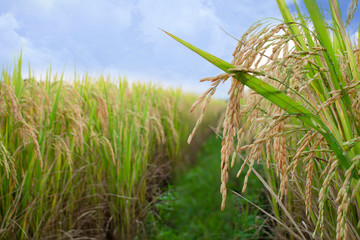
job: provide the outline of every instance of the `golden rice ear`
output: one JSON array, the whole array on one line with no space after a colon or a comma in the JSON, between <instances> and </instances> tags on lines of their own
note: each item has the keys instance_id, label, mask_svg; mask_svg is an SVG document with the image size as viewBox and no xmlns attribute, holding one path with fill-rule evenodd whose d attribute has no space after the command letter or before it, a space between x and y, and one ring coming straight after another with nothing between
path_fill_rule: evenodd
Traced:
<instances>
[{"instance_id":1,"label":"golden rice ear","mask_svg":"<svg viewBox=\"0 0 360 240\"><path fill-rule=\"evenodd\" d=\"M101 76L97 81L90 81L87 75L82 82L77 81L70 83L54 82L51 74L47 74L46 82L32 85L28 82L22 85L20 70L16 69L17 87L10 81L0 83L0 165L2 184L0 184L1 200L0 239L11 237L18 239L59 236L65 231L69 237L76 236L90 237L101 236L114 224L123 235L119 238L126 238L136 231L134 223L138 218L138 212L147 212L148 202L154 195L148 196L151 187L151 194L158 190L158 185L167 175L167 165L175 163L181 165L186 148L184 141L189 128L195 123L195 119L187 115L187 111L181 107L189 108L195 96L184 94L177 90L164 89L150 85L134 84L130 86L125 82L120 82L118 86ZM203 118L205 122L211 124L217 121L217 115L225 109L225 101L218 100L206 106L214 112ZM210 81L211 87L215 87L217 81ZM226 80L223 76L218 82ZM210 101L210 97L203 101Z\"/></svg>"},{"instance_id":2,"label":"golden rice ear","mask_svg":"<svg viewBox=\"0 0 360 240\"><path fill-rule=\"evenodd\" d=\"M295 191L291 198L295 196L302 200L304 216L307 230L316 225L312 237L335 239L355 238L358 234L355 226L359 218L357 213L346 218L347 211L356 205L357 201L352 202L351 197L359 198L359 194L349 194L350 189L359 189L359 164L353 164L354 158L360 151L359 143L360 127L359 59L360 51L353 46L359 45L360 37L356 44L352 44L343 24L338 1L334 0L329 1L333 26L329 26L318 6L317 1L305 0L310 18L304 18L295 0L294 3L297 12L296 21L292 16L285 0L276 0L284 20L281 24L268 26L261 28L261 24L254 25L243 36L233 52L233 60L230 64L168 33L173 38L227 73L233 73L233 79L250 88L244 98L240 98L241 110L238 109L232 98L234 94L231 84L229 92L229 100L224 122L221 162L222 181L221 190L223 197L222 207L224 208L229 167L235 164L236 158L242 150L247 155L239 170L238 175L244 170L245 164L250 167L245 177L244 190L256 158L265 162L270 171L276 170L281 181L272 186L279 190L279 201L285 196L288 190ZM354 0L351 5L347 20L351 20L359 2ZM232 120L238 110L242 123ZM239 129L243 129L247 135L248 143L242 140L243 136ZM350 186L340 188L348 179L354 183ZM319 194L318 203L315 207L314 197ZM328 210L331 214L328 218L324 212ZM290 118L286 121L281 118L285 115ZM259 101L256 97L268 100ZM272 172L271 180L275 182ZM232 157L230 166L228 160ZM332 227L325 230L327 225ZM235 125L240 125L234 130Z\"/></svg>"},{"instance_id":3,"label":"golden rice ear","mask_svg":"<svg viewBox=\"0 0 360 240\"><path fill-rule=\"evenodd\" d=\"M189 112L193 112L196 107L201 103L203 103L201 107L201 113L192 132L189 136L187 141L189 145L190 144L195 134L197 129L201 123L203 119L207 105L208 105L212 97L215 93L218 86L221 82L221 81L225 82L231 75L226 73L225 74L221 74L215 77L211 78L206 78L206 80L203 79L202 81L208 81L212 82L212 86L199 97L192 106ZM205 103L203 101L206 99Z\"/></svg>"},{"instance_id":4,"label":"golden rice ear","mask_svg":"<svg viewBox=\"0 0 360 240\"><path fill-rule=\"evenodd\" d=\"M0 166L3 166L5 169L6 177L9 178L11 177L16 183L17 185L16 172L16 171L13 158L4 145L2 141L0 141Z\"/></svg>"}]
</instances>

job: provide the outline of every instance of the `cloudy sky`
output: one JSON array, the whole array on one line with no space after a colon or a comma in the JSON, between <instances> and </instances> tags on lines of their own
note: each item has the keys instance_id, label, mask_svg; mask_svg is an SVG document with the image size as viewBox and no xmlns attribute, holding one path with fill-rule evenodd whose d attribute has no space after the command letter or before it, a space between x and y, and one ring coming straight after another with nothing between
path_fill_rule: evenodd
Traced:
<instances>
[{"instance_id":1,"label":"cloudy sky","mask_svg":"<svg viewBox=\"0 0 360 240\"><path fill-rule=\"evenodd\" d=\"M64 70L70 77L74 70L75 62L78 72L88 72L95 75L100 73L116 75L126 75L130 80L158 82L166 86L181 86L185 91L200 92L207 88L207 84L199 83L201 78L222 73L220 71L161 32L159 28L164 29L226 60L230 61L236 41L224 33L221 27L235 37L240 37L249 27L253 23L261 19L269 17L282 18L274 0L89 0L0 0L0 63L11 66L22 47L24 63L30 62L33 69L38 76L42 73L52 64L53 69L60 72ZM340 0L344 16L351 0ZM226 86L224 86L217 96L224 97ZM327 0L321 0L322 7L327 7ZM355 25L349 30L355 32ZM305 8L299 0L300 7Z\"/></svg>"}]
</instances>

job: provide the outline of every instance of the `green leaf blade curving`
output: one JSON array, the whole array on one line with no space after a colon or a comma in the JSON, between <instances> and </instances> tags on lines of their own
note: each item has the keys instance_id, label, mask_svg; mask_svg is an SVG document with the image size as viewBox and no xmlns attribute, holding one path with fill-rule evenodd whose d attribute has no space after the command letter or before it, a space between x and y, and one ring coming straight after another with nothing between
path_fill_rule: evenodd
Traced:
<instances>
[{"instance_id":1,"label":"green leaf blade curving","mask_svg":"<svg viewBox=\"0 0 360 240\"><path fill-rule=\"evenodd\" d=\"M281 91L266 83L260 79L240 70L236 70L235 66L211 54L204 51L181 39L163 30L168 35L205 59L219 68L228 73L233 73L235 78L239 81L267 99L285 111L289 114L294 116L302 122L303 124L308 126L322 134L339 160L340 164L344 169L348 169L351 165L351 161L349 156L327 126L322 122L320 118L308 110L302 105L291 98ZM357 179L359 179L355 170L352 175Z\"/></svg>"}]
</instances>

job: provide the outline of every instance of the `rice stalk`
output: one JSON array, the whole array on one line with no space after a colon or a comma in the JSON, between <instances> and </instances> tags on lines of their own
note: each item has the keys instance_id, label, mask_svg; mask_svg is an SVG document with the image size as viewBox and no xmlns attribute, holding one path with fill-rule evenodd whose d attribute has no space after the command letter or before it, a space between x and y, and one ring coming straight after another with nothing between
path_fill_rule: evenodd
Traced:
<instances>
[{"instance_id":1,"label":"rice stalk","mask_svg":"<svg viewBox=\"0 0 360 240\"><path fill-rule=\"evenodd\" d=\"M11 75L7 68L2 71L0 87L0 169L2 182L0 186L0 239L59 239L102 238L106 235L115 239L133 239L136 235L141 236L140 225L144 223L149 205L161 190L160 186L169 174L167 166L184 164L181 159L185 158L186 138L197 118L186 113L195 96L186 96L177 89L165 89L151 84L129 83L125 78L113 79L103 76L92 77L87 74L78 77L75 71L74 83L65 83L63 74L53 75L51 67L47 72L45 79L34 79L29 65L29 79L24 81L22 76L21 55ZM210 103L207 107L213 111L212 115L203 118L203 122L216 124L218 116L224 108L224 103L219 100L216 104ZM205 128L199 127L200 134L207 135Z\"/></svg>"},{"instance_id":2,"label":"rice stalk","mask_svg":"<svg viewBox=\"0 0 360 240\"><path fill-rule=\"evenodd\" d=\"M316 1L304 0L310 18L305 18L296 3L297 18L293 17L284 0L276 0L285 22L263 26L257 22L241 38L233 54L234 58L231 64L224 61L192 45L169 33L164 32L221 69L232 77L232 84L229 93L229 100L225 118L221 156L221 191L223 198L222 208L224 208L229 165L229 157L244 152L247 156L241 165L239 173L249 164L249 170L245 177L244 188L257 158L262 160L267 167L266 172L275 171L277 178L273 179L273 174L267 173L270 182L279 181L279 186L273 185L273 190L278 192L280 198L272 201L273 205L278 205L287 195L290 186L293 195L303 201L304 209L298 208L290 202L288 206L289 211L295 212L312 232L314 238L325 239L354 239L359 236L359 231L356 227L359 221L358 205L360 198L359 192L349 193L358 189L360 163L355 161L360 153L360 146L357 140L360 133L358 108L360 75L357 46L352 43L345 29L338 2L334 0L329 1L332 26L328 25L318 6ZM243 132L254 138L250 143L241 146ZM234 89L242 89L245 85L251 89L247 93L238 95ZM286 126L299 126L290 132ZM352 10L355 11L357 1L353 1ZM203 98L209 93L205 92Z\"/></svg>"}]
</instances>

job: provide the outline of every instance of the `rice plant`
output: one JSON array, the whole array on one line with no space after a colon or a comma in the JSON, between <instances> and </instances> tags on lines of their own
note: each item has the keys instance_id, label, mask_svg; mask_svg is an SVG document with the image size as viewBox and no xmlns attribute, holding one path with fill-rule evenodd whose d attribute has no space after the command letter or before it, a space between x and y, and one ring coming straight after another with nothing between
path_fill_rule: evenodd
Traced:
<instances>
[{"instance_id":1,"label":"rice plant","mask_svg":"<svg viewBox=\"0 0 360 240\"><path fill-rule=\"evenodd\" d=\"M284 0L276 0L285 21L260 22L255 24L238 40L238 44L233 54L234 58L232 62L228 63L168 33L172 37L224 71L221 75L202 80L211 82L211 87L199 99L196 104L210 98L218 85L230 79L231 85L226 113L223 125L223 138L221 154L221 193L223 197L222 209L225 205L229 168L234 166L239 158L241 163L238 175L248 166L243 188L244 193L251 172L256 172L253 168L258 160L265 165L265 185L271 193L273 210L278 226L278 231L273 231L277 239L360 239L360 194L359 190L360 160L360 111L360 93L359 89L360 79L359 37L353 42L346 29L354 14L358 1L352 1L345 24L337 0L330 0L330 20L323 15L316 1L304 0L309 16L305 16L294 1L297 12L293 17ZM246 153L246 157L242 158L240 153ZM245 91L245 85L250 89Z\"/></svg>"},{"instance_id":2,"label":"rice plant","mask_svg":"<svg viewBox=\"0 0 360 240\"><path fill-rule=\"evenodd\" d=\"M166 89L150 84L130 83L123 78L113 79L101 75L95 78L87 75L78 76L76 71L72 83L65 82L63 75L53 74L50 67L44 79L35 79L29 66L29 78L25 81L22 76L22 60L20 56L11 75L9 69L3 69L0 84L0 168L1 175L0 196L0 239L70 239L95 237L100 238L133 239L135 235L142 231L142 222L149 208L150 203L159 191L159 186L172 168L167 167L181 161L184 156L182 150L186 148L186 136L196 120L187 114L189 106L180 106L193 98L183 95L180 90ZM215 123L224 105L219 101L211 117L207 118L208 123Z\"/></svg>"}]
</instances>

